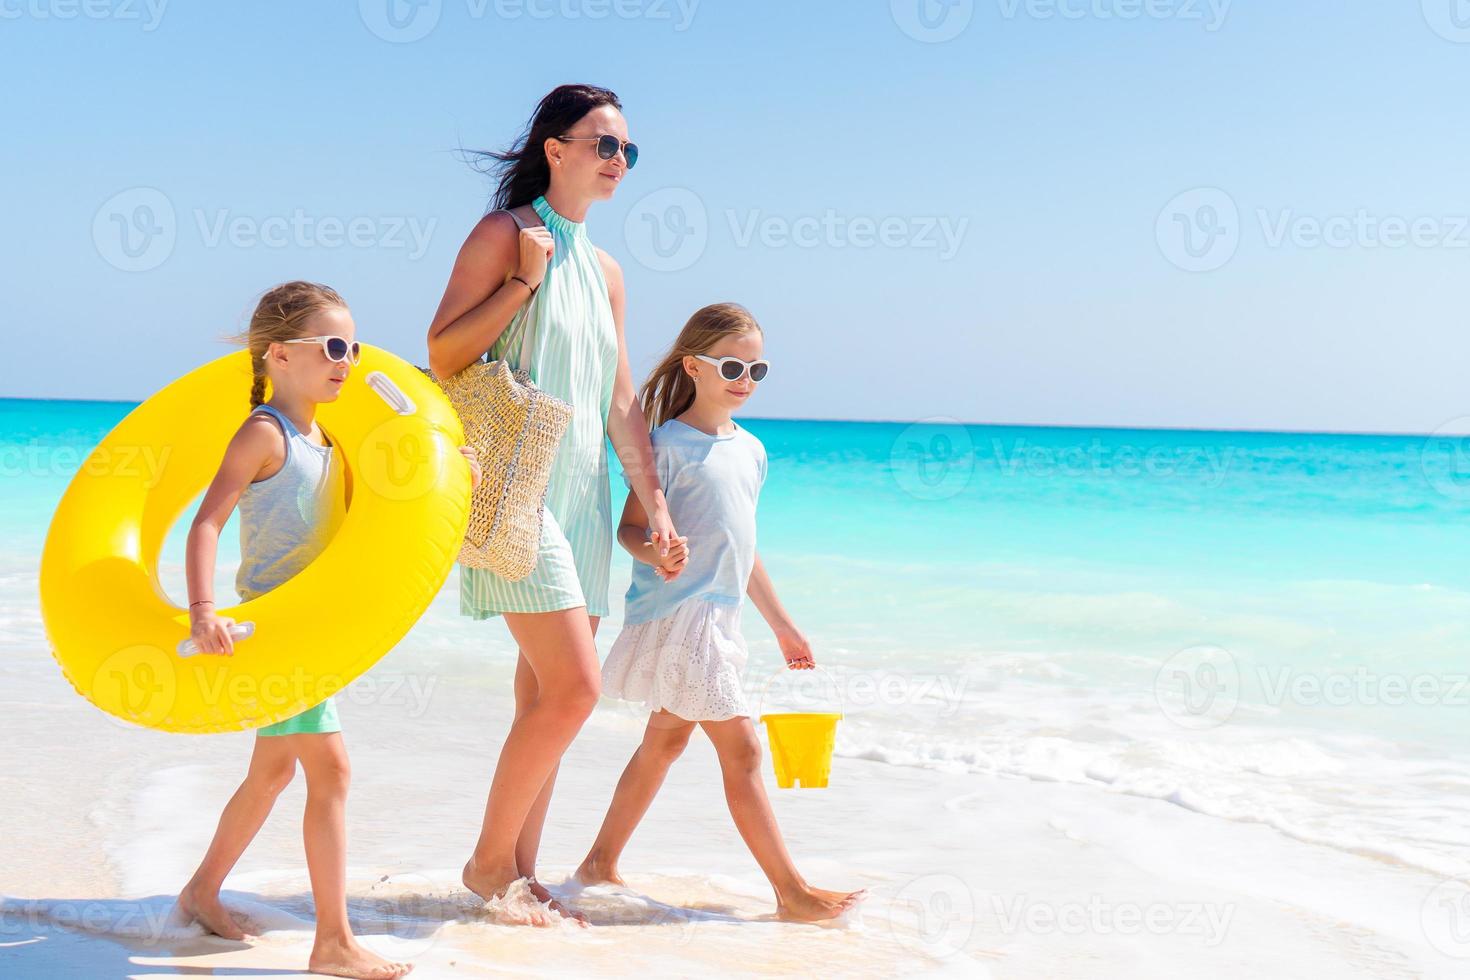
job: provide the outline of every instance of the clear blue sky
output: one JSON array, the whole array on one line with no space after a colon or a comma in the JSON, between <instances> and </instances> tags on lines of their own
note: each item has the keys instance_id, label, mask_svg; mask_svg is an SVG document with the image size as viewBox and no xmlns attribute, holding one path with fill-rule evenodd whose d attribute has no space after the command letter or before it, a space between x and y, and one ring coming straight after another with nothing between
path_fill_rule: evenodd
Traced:
<instances>
[{"instance_id":1,"label":"clear blue sky","mask_svg":"<svg viewBox=\"0 0 1470 980\"><path fill-rule=\"evenodd\" d=\"M1456 1L1174 0L893 0L759 3L707 0L376 0L324 4L117 0L0 0L4 238L2 396L139 398L223 349L216 338L239 328L257 292L286 277L334 284L353 305L361 336L423 363L425 331L461 240L483 211L490 186L455 156L454 147L507 144L543 93L562 81L591 81L617 90L643 159L612 201L593 208L589 230L626 268L629 337L637 377L698 305L727 298L746 303L764 323L774 373L748 411L761 416L1426 432L1470 414L1465 289L1470 264L1464 99L1470 72L1470 26L1452 18Z\"/></svg>"}]
</instances>

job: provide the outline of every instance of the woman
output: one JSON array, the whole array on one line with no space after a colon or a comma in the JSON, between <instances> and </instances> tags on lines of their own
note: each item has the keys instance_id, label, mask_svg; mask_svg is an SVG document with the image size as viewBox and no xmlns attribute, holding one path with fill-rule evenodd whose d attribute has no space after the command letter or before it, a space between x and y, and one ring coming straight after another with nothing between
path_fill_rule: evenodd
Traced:
<instances>
[{"instance_id":1,"label":"woman","mask_svg":"<svg viewBox=\"0 0 1470 980\"><path fill-rule=\"evenodd\" d=\"M654 466L647 425L634 391L624 335L624 287L619 265L588 240L583 221L591 203L610 198L637 156L614 92L593 86L564 84L542 99L520 143L508 153L491 153L500 171L494 210L477 224L462 247L428 336L430 367L443 378L461 370L489 351L492 359L517 356L501 341L520 333L506 329L520 317L534 330L529 369L537 386L574 404L574 417L558 448L545 503L542 537L535 568L528 578L512 582L487 570L461 567L461 612L480 619L503 614L519 649L515 683L516 714L493 777L478 843L463 872L464 885L485 900L501 896L518 878L526 878L538 900L565 914L535 878L535 860L560 758L598 701L600 674L593 636L607 612L612 526L605 440L610 438L647 513L661 553L678 542Z\"/></svg>"}]
</instances>

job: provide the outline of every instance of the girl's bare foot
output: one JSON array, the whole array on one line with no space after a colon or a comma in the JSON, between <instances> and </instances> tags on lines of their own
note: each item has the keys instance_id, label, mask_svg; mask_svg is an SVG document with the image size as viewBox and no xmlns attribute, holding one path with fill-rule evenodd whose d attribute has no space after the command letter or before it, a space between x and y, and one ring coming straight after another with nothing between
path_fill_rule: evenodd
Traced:
<instances>
[{"instance_id":1,"label":"girl's bare foot","mask_svg":"<svg viewBox=\"0 0 1470 980\"><path fill-rule=\"evenodd\" d=\"M866 896L866 890L844 893L805 886L789 895L780 897L778 901L778 918L789 921L812 922L835 918L845 913Z\"/></svg>"},{"instance_id":2,"label":"girl's bare foot","mask_svg":"<svg viewBox=\"0 0 1470 980\"><path fill-rule=\"evenodd\" d=\"M318 974L362 980L395 980L409 973L413 968L412 964L388 961L363 947L352 938L343 941L319 942L314 946L309 961L309 971Z\"/></svg>"},{"instance_id":3,"label":"girl's bare foot","mask_svg":"<svg viewBox=\"0 0 1470 980\"><path fill-rule=\"evenodd\" d=\"M575 879L585 885L612 884L623 887L627 887L625 882L621 877L614 866L604 866L589 856L582 863L573 875Z\"/></svg>"},{"instance_id":4,"label":"girl's bare foot","mask_svg":"<svg viewBox=\"0 0 1470 980\"><path fill-rule=\"evenodd\" d=\"M226 939L241 941L246 938L246 934L221 903L217 891L198 888L191 881L180 894L176 904L182 924L197 922L207 931Z\"/></svg>"},{"instance_id":5,"label":"girl's bare foot","mask_svg":"<svg viewBox=\"0 0 1470 980\"><path fill-rule=\"evenodd\" d=\"M850 892L844 892L813 888L809 889L818 896L826 900L835 901L849 909L867 897L869 891L865 888Z\"/></svg>"}]
</instances>

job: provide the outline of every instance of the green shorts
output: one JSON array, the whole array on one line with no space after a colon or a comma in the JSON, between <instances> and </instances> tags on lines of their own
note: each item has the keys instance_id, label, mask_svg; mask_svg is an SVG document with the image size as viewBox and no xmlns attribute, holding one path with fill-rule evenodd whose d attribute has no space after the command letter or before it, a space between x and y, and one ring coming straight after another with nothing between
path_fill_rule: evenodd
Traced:
<instances>
[{"instance_id":1,"label":"green shorts","mask_svg":"<svg viewBox=\"0 0 1470 980\"><path fill-rule=\"evenodd\" d=\"M258 729L257 734L261 736L274 736L304 734L323 734L340 732L341 728L334 698L330 698L294 716Z\"/></svg>"}]
</instances>

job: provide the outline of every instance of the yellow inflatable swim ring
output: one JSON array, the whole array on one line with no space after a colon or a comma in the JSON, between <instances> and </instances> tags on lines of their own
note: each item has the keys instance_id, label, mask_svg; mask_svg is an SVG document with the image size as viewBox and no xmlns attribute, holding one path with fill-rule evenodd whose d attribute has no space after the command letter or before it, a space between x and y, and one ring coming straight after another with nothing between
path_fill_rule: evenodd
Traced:
<instances>
[{"instance_id":1,"label":"yellow inflatable swim ring","mask_svg":"<svg viewBox=\"0 0 1470 980\"><path fill-rule=\"evenodd\" d=\"M156 569L168 531L216 473L225 447L249 411L250 363L247 351L224 356L172 383L133 410L93 450L61 498L46 539L40 575L42 617L55 658L76 690L106 712L139 725L173 732L212 733L260 727L294 715L340 690L392 648L423 613L455 563L468 520L471 474L457 448L464 442L461 424L450 403L420 370L384 350L363 345L362 356L336 402L320 404L316 418L342 454L351 484L351 502L339 530L315 561L289 582L249 602L219 609L222 615L255 624L254 636L237 642L234 656L179 656L179 644L189 637L188 614L164 594Z\"/></svg>"}]
</instances>

